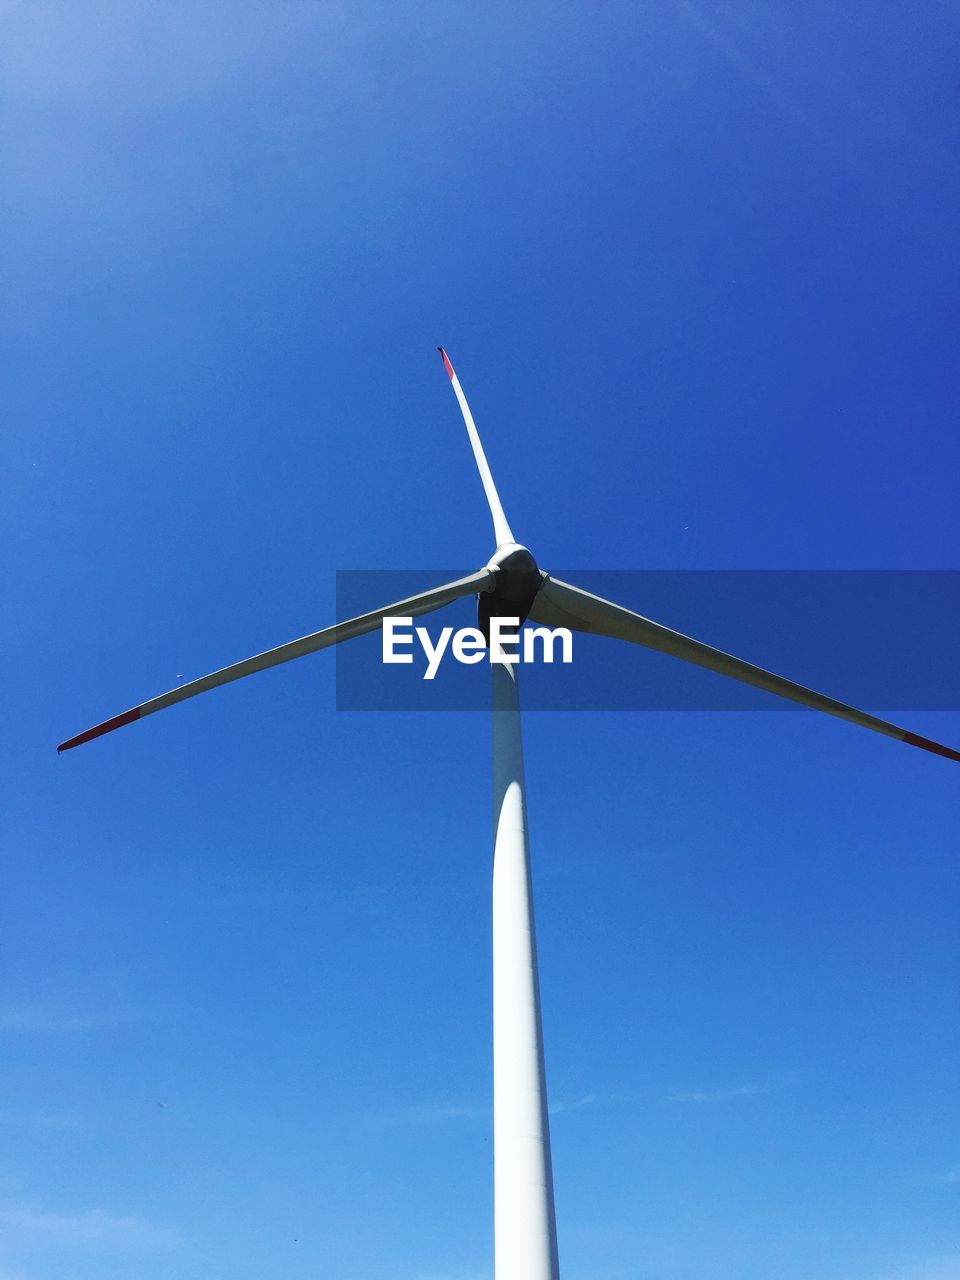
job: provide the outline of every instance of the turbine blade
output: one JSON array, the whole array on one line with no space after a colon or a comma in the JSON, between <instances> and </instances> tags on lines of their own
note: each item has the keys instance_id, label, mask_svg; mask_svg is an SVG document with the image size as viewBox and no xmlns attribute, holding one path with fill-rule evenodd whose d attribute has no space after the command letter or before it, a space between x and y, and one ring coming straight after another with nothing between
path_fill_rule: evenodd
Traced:
<instances>
[{"instance_id":1,"label":"turbine blade","mask_svg":"<svg viewBox=\"0 0 960 1280\"><path fill-rule=\"evenodd\" d=\"M508 543L514 543L515 539L505 515L479 436L475 423L459 381L447 354L443 347L438 347L445 368L449 376L462 413L494 525L495 535L498 546Z\"/></svg>"},{"instance_id":2,"label":"turbine blade","mask_svg":"<svg viewBox=\"0 0 960 1280\"><path fill-rule=\"evenodd\" d=\"M58 746L58 753L77 746L159 710L240 678L373 631L389 616L416 616L436 610L463 596L492 589L496 578L495 570L485 569L468 576L300 638L187 683L103 722L65 741Z\"/></svg>"},{"instance_id":3,"label":"turbine blade","mask_svg":"<svg viewBox=\"0 0 960 1280\"><path fill-rule=\"evenodd\" d=\"M529 615L529 620L553 627L559 626L632 642L673 656L898 740L959 762L960 752L909 732L897 726L718 650L608 601L545 574Z\"/></svg>"}]
</instances>

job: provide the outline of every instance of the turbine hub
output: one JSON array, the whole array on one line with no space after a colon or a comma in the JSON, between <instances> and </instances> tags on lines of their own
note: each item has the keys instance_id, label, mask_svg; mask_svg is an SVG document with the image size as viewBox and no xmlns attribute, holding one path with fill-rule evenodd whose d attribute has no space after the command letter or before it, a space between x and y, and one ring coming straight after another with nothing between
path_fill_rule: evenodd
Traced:
<instances>
[{"instance_id":1,"label":"turbine hub","mask_svg":"<svg viewBox=\"0 0 960 1280\"><path fill-rule=\"evenodd\" d=\"M478 626L489 642L489 621L491 617L517 617L521 626L525 621L542 582L543 576L528 548L516 543L506 543L499 546L487 566L497 572L494 590L480 593L478 597Z\"/></svg>"}]
</instances>

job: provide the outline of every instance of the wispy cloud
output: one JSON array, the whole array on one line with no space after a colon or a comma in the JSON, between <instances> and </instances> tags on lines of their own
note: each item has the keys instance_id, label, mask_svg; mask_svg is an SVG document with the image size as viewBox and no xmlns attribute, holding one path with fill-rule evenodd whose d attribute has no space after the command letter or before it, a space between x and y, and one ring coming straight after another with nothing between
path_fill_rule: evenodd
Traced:
<instances>
[{"instance_id":1,"label":"wispy cloud","mask_svg":"<svg viewBox=\"0 0 960 1280\"><path fill-rule=\"evenodd\" d=\"M753 1097L769 1092L768 1087L755 1084L742 1084L736 1086L708 1089L673 1090L668 1096L669 1101L680 1103L716 1103Z\"/></svg>"},{"instance_id":2,"label":"wispy cloud","mask_svg":"<svg viewBox=\"0 0 960 1280\"><path fill-rule=\"evenodd\" d=\"M136 1020L135 1014L127 1013L104 1013L74 1012L43 1004L25 1003L0 1007L0 1033L49 1034L66 1034L90 1031L112 1026L127 1024Z\"/></svg>"},{"instance_id":3,"label":"wispy cloud","mask_svg":"<svg viewBox=\"0 0 960 1280\"><path fill-rule=\"evenodd\" d=\"M934 1176L929 1180L936 1185L960 1185L960 1164L952 1167L944 1173Z\"/></svg>"},{"instance_id":4,"label":"wispy cloud","mask_svg":"<svg viewBox=\"0 0 960 1280\"><path fill-rule=\"evenodd\" d=\"M422 1125L463 1122L491 1121L493 1116L493 1103L489 1102L485 1104L453 1102L440 1102L403 1108L369 1117L373 1123L390 1126L409 1124ZM592 1094L585 1094L578 1097L549 1104L549 1115L555 1116L576 1111L593 1105L599 1100Z\"/></svg>"},{"instance_id":5,"label":"wispy cloud","mask_svg":"<svg viewBox=\"0 0 960 1280\"><path fill-rule=\"evenodd\" d=\"M551 1115L558 1115L579 1110L591 1106L597 1101L593 1094L586 1094L578 1098L566 1101L562 1100L549 1105L549 1111Z\"/></svg>"},{"instance_id":6,"label":"wispy cloud","mask_svg":"<svg viewBox=\"0 0 960 1280\"><path fill-rule=\"evenodd\" d=\"M15 1128L50 1130L59 1132L76 1130L82 1127L82 1122L78 1117L67 1113L51 1113L40 1111L24 1111L0 1109L0 1126Z\"/></svg>"},{"instance_id":7,"label":"wispy cloud","mask_svg":"<svg viewBox=\"0 0 960 1280\"><path fill-rule=\"evenodd\" d=\"M488 1280L490 1273L489 1267L483 1269L450 1267L437 1270L419 1271L415 1273L414 1280Z\"/></svg>"},{"instance_id":8,"label":"wispy cloud","mask_svg":"<svg viewBox=\"0 0 960 1280\"><path fill-rule=\"evenodd\" d=\"M408 1124L415 1125L420 1124L424 1125L460 1121L489 1120L492 1116L492 1104L485 1105L466 1103L443 1102L433 1104L417 1105L375 1115L368 1118L375 1124L391 1126Z\"/></svg>"},{"instance_id":9,"label":"wispy cloud","mask_svg":"<svg viewBox=\"0 0 960 1280\"><path fill-rule=\"evenodd\" d=\"M34 1280L33 1276L18 1266L12 1266L4 1260L0 1260L0 1280Z\"/></svg>"},{"instance_id":10,"label":"wispy cloud","mask_svg":"<svg viewBox=\"0 0 960 1280\"><path fill-rule=\"evenodd\" d=\"M758 60L748 52L746 42L714 19L709 7L694 0L677 0L677 11L685 17L718 52L779 109L784 118L805 129L814 129L814 120L798 96L785 88L781 80L765 70Z\"/></svg>"},{"instance_id":11,"label":"wispy cloud","mask_svg":"<svg viewBox=\"0 0 960 1280\"><path fill-rule=\"evenodd\" d=\"M960 1280L960 1255L939 1255L908 1258L901 1261L889 1270L881 1273L877 1280Z\"/></svg>"},{"instance_id":12,"label":"wispy cloud","mask_svg":"<svg viewBox=\"0 0 960 1280\"><path fill-rule=\"evenodd\" d=\"M147 1248L170 1245L173 1241L172 1233L136 1215L116 1215L98 1208L67 1212L47 1208L38 1202L8 1199L0 1202L0 1232L5 1241L56 1243L62 1246L115 1246Z\"/></svg>"}]
</instances>

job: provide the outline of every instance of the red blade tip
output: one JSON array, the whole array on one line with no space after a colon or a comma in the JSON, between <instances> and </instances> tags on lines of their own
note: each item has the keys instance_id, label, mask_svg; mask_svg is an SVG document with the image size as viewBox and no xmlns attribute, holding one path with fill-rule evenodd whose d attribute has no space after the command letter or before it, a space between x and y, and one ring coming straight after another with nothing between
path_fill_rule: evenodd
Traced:
<instances>
[{"instance_id":1,"label":"red blade tip","mask_svg":"<svg viewBox=\"0 0 960 1280\"><path fill-rule=\"evenodd\" d=\"M906 744L915 746L955 761L960 761L960 752L946 746L920 736L910 733L906 733L902 740Z\"/></svg>"},{"instance_id":2,"label":"red blade tip","mask_svg":"<svg viewBox=\"0 0 960 1280\"><path fill-rule=\"evenodd\" d=\"M453 379L455 375L452 365L443 347L441 346L437 348L440 353L446 370L450 378Z\"/></svg>"},{"instance_id":3,"label":"red blade tip","mask_svg":"<svg viewBox=\"0 0 960 1280\"><path fill-rule=\"evenodd\" d=\"M58 754L132 722L140 718L141 708L138 706L119 715L105 721L58 745L57 750Z\"/></svg>"}]
</instances>

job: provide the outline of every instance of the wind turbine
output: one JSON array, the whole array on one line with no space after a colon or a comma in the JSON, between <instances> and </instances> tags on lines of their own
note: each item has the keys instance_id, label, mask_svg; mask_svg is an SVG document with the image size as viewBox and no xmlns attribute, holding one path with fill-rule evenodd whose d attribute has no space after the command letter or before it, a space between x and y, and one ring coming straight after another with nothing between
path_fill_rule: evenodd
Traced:
<instances>
[{"instance_id":1,"label":"wind turbine","mask_svg":"<svg viewBox=\"0 0 960 1280\"><path fill-rule=\"evenodd\" d=\"M495 1208L495 1273L498 1280L558 1280L559 1272L521 736L516 667L496 660L492 668L494 845L493 900ZM215 687L377 629L387 616L415 616L436 610L461 597L477 594L480 629L486 634L492 617L509 618L604 635L666 653L905 743L960 762L960 753L739 659L540 571L529 549L515 540L501 503L469 406L447 353L439 348L464 420L492 518L497 549L485 567L475 573L290 642L187 683L98 724L58 745L59 753Z\"/></svg>"}]
</instances>

